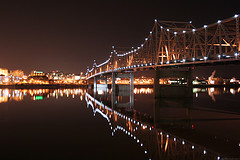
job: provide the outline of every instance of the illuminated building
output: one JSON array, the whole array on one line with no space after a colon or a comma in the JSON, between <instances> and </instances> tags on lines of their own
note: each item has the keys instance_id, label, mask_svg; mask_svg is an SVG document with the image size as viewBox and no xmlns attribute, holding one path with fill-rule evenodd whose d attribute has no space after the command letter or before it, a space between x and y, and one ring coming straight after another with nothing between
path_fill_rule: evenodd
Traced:
<instances>
[{"instance_id":1,"label":"illuminated building","mask_svg":"<svg viewBox=\"0 0 240 160\"><path fill-rule=\"evenodd\" d=\"M8 69L2 68L0 68L0 75L7 76L8 76Z\"/></svg>"},{"instance_id":2,"label":"illuminated building","mask_svg":"<svg viewBox=\"0 0 240 160\"><path fill-rule=\"evenodd\" d=\"M24 72L21 70L11 70L10 72L10 76L11 75L14 77L21 77L21 79L24 75Z\"/></svg>"},{"instance_id":3,"label":"illuminated building","mask_svg":"<svg viewBox=\"0 0 240 160\"><path fill-rule=\"evenodd\" d=\"M56 70L57 71L53 71L46 74L48 75L46 75L49 79L50 80L63 80L64 78L64 73L60 71Z\"/></svg>"},{"instance_id":4,"label":"illuminated building","mask_svg":"<svg viewBox=\"0 0 240 160\"><path fill-rule=\"evenodd\" d=\"M32 71L31 74L31 76L44 76L45 74L41 71Z\"/></svg>"}]
</instances>

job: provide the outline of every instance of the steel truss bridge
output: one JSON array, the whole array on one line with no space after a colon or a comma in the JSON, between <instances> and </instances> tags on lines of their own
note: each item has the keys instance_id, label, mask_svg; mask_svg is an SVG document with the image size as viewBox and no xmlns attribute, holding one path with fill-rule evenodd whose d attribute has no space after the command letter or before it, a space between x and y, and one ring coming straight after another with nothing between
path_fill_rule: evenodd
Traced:
<instances>
[{"instance_id":1,"label":"steel truss bridge","mask_svg":"<svg viewBox=\"0 0 240 160\"><path fill-rule=\"evenodd\" d=\"M223 20L219 20L215 23L209 25L205 25L200 28L195 28L191 22L161 21L156 20L153 27L148 36L140 46L136 48L118 48L112 47L112 51L108 59L104 62L98 65L94 59L93 68L88 68L86 74L87 79L103 74L113 72L117 72L131 70L136 70L144 68L152 68L161 67L178 66L212 64L232 63L239 62L240 44L239 21L239 15L237 14L232 17Z\"/></svg>"}]
</instances>

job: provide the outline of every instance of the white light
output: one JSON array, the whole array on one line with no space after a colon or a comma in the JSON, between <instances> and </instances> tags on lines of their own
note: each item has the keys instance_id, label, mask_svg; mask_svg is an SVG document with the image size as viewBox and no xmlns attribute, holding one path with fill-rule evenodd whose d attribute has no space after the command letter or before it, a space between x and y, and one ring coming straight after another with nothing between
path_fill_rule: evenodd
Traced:
<instances>
[{"instance_id":1,"label":"white light","mask_svg":"<svg viewBox=\"0 0 240 160\"><path fill-rule=\"evenodd\" d=\"M166 30L169 31L169 29Z\"/></svg>"},{"instance_id":2,"label":"white light","mask_svg":"<svg viewBox=\"0 0 240 160\"><path fill-rule=\"evenodd\" d=\"M205 56L204 59L205 60L207 60L209 58Z\"/></svg>"},{"instance_id":3,"label":"white light","mask_svg":"<svg viewBox=\"0 0 240 160\"><path fill-rule=\"evenodd\" d=\"M182 142L183 146L185 143L183 140Z\"/></svg>"},{"instance_id":4,"label":"white light","mask_svg":"<svg viewBox=\"0 0 240 160\"><path fill-rule=\"evenodd\" d=\"M207 25L204 25L204 28L207 28Z\"/></svg>"},{"instance_id":5,"label":"white light","mask_svg":"<svg viewBox=\"0 0 240 160\"><path fill-rule=\"evenodd\" d=\"M172 139L175 141L176 141L176 138Z\"/></svg>"},{"instance_id":6,"label":"white light","mask_svg":"<svg viewBox=\"0 0 240 160\"><path fill-rule=\"evenodd\" d=\"M235 56L238 56L238 53L234 53Z\"/></svg>"},{"instance_id":7,"label":"white light","mask_svg":"<svg viewBox=\"0 0 240 160\"><path fill-rule=\"evenodd\" d=\"M184 30L181 32L185 34L187 32Z\"/></svg>"},{"instance_id":8,"label":"white light","mask_svg":"<svg viewBox=\"0 0 240 160\"><path fill-rule=\"evenodd\" d=\"M220 156L219 157L218 155L217 160L220 160Z\"/></svg>"},{"instance_id":9,"label":"white light","mask_svg":"<svg viewBox=\"0 0 240 160\"><path fill-rule=\"evenodd\" d=\"M149 40L147 39L149 38L145 38L145 41Z\"/></svg>"},{"instance_id":10,"label":"white light","mask_svg":"<svg viewBox=\"0 0 240 160\"><path fill-rule=\"evenodd\" d=\"M197 29L192 29L192 32L195 32L196 30Z\"/></svg>"},{"instance_id":11,"label":"white light","mask_svg":"<svg viewBox=\"0 0 240 160\"><path fill-rule=\"evenodd\" d=\"M221 57L221 55L218 55L219 60Z\"/></svg>"},{"instance_id":12,"label":"white light","mask_svg":"<svg viewBox=\"0 0 240 160\"><path fill-rule=\"evenodd\" d=\"M192 22L193 21L189 21L190 25Z\"/></svg>"},{"instance_id":13,"label":"white light","mask_svg":"<svg viewBox=\"0 0 240 160\"><path fill-rule=\"evenodd\" d=\"M221 20L218 20L217 23L221 23Z\"/></svg>"},{"instance_id":14,"label":"white light","mask_svg":"<svg viewBox=\"0 0 240 160\"><path fill-rule=\"evenodd\" d=\"M157 19L155 19L155 22L157 22Z\"/></svg>"},{"instance_id":15,"label":"white light","mask_svg":"<svg viewBox=\"0 0 240 160\"><path fill-rule=\"evenodd\" d=\"M152 34L152 31L150 31L150 34Z\"/></svg>"},{"instance_id":16,"label":"white light","mask_svg":"<svg viewBox=\"0 0 240 160\"><path fill-rule=\"evenodd\" d=\"M192 58L193 61L195 61L195 58Z\"/></svg>"},{"instance_id":17,"label":"white light","mask_svg":"<svg viewBox=\"0 0 240 160\"><path fill-rule=\"evenodd\" d=\"M147 154L147 151L145 149L145 154Z\"/></svg>"},{"instance_id":18,"label":"white light","mask_svg":"<svg viewBox=\"0 0 240 160\"><path fill-rule=\"evenodd\" d=\"M174 35L178 34L176 33L178 32L174 32Z\"/></svg>"},{"instance_id":19,"label":"white light","mask_svg":"<svg viewBox=\"0 0 240 160\"><path fill-rule=\"evenodd\" d=\"M163 26L160 26L161 29L163 29Z\"/></svg>"},{"instance_id":20,"label":"white light","mask_svg":"<svg viewBox=\"0 0 240 160\"><path fill-rule=\"evenodd\" d=\"M207 153L205 149L203 152L205 155Z\"/></svg>"},{"instance_id":21,"label":"white light","mask_svg":"<svg viewBox=\"0 0 240 160\"><path fill-rule=\"evenodd\" d=\"M183 59L183 63L187 62L186 61L186 59Z\"/></svg>"},{"instance_id":22,"label":"white light","mask_svg":"<svg viewBox=\"0 0 240 160\"><path fill-rule=\"evenodd\" d=\"M193 144L192 149L194 149L195 148Z\"/></svg>"},{"instance_id":23,"label":"white light","mask_svg":"<svg viewBox=\"0 0 240 160\"><path fill-rule=\"evenodd\" d=\"M234 18L236 18L240 15L236 14L235 13Z\"/></svg>"}]
</instances>

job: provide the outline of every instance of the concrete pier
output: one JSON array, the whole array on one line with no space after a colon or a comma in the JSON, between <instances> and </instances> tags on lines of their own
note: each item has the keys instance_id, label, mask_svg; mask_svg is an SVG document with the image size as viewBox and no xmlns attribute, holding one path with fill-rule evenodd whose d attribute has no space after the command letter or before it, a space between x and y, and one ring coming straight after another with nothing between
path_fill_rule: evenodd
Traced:
<instances>
[{"instance_id":1,"label":"concrete pier","mask_svg":"<svg viewBox=\"0 0 240 160\"><path fill-rule=\"evenodd\" d=\"M121 73L117 73L113 72L112 75L112 87L111 85L112 91L111 96L112 102L112 106L119 107L119 108L123 108L127 106L131 108L133 107L134 103L134 73L132 72ZM116 95L121 96L129 96L129 102L128 102L125 104L116 104ZM126 78L130 79L130 84L128 85L119 85L117 86L115 82L116 80L116 78Z\"/></svg>"},{"instance_id":2,"label":"concrete pier","mask_svg":"<svg viewBox=\"0 0 240 160\"><path fill-rule=\"evenodd\" d=\"M172 98L191 97L193 96L192 91L193 86L192 85L192 71L190 67L187 71L177 70L165 70L161 69L161 70L157 67L155 68L154 85L154 93L155 98ZM159 79L161 79L162 78L184 78L187 82L187 84L186 85L178 84L173 84L165 85L159 84Z\"/></svg>"}]
</instances>

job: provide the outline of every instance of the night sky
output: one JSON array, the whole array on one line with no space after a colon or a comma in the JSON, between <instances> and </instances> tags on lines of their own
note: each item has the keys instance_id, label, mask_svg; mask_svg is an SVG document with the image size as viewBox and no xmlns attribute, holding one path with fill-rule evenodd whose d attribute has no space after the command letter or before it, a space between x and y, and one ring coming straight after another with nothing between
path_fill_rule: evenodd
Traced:
<instances>
[{"instance_id":1,"label":"night sky","mask_svg":"<svg viewBox=\"0 0 240 160\"><path fill-rule=\"evenodd\" d=\"M161 20L193 21L193 25L197 27L202 26L205 24L214 23L219 19L224 19L240 13L239 5L233 1L229 2L222 1L206 1L207 3L200 1L171 1L167 0L163 2L162 0L154 1L149 0L141 1L131 1L127 0L115 1L94 1L89 0L85 1L67 1L63 2L55 1L36 1L0 2L0 51L1 55L0 62L0 68L6 68L10 70L17 69L21 69L28 73L32 70L41 70L45 72L56 70L60 70L66 73L76 73L85 72L88 65L92 66L93 60L96 59L98 64L105 61L108 57L111 50L111 46L136 47L140 45L153 27L155 18Z\"/></svg>"}]
</instances>

